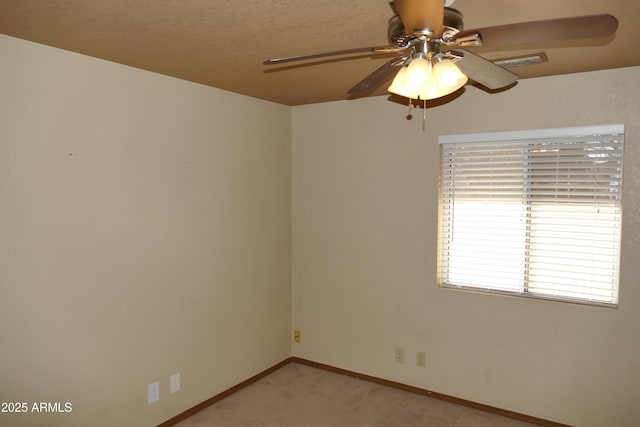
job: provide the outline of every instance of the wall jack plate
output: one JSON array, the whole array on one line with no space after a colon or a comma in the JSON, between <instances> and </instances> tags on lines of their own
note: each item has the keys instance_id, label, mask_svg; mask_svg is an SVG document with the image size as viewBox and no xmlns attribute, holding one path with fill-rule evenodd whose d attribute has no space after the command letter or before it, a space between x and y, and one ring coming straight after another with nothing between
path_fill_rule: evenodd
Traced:
<instances>
[{"instance_id":1,"label":"wall jack plate","mask_svg":"<svg viewBox=\"0 0 640 427\"><path fill-rule=\"evenodd\" d=\"M294 330L294 342L299 343L300 343L301 339L301 334L300 330Z\"/></svg>"},{"instance_id":2,"label":"wall jack plate","mask_svg":"<svg viewBox=\"0 0 640 427\"><path fill-rule=\"evenodd\" d=\"M174 393L180 390L180 373L177 373L170 376L170 393Z\"/></svg>"},{"instance_id":3,"label":"wall jack plate","mask_svg":"<svg viewBox=\"0 0 640 427\"><path fill-rule=\"evenodd\" d=\"M160 396L160 382L158 381L148 385L148 403L151 404L159 400Z\"/></svg>"}]
</instances>

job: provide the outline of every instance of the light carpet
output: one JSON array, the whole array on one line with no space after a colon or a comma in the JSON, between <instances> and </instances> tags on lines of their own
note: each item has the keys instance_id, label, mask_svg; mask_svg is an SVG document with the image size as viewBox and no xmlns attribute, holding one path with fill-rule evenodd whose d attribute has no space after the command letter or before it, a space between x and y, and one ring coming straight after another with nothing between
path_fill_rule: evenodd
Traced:
<instances>
[{"instance_id":1,"label":"light carpet","mask_svg":"<svg viewBox=\"0 0 640 427\"><path fill-rule=\"evenodd\" d=\"M236 427L240 426L283 427L364 427L445 426L468 427L523 427L536 425L530 423L432 398L340 374L295 363L289 363L265 377L175 425L181 427Z\"/></svg>"}]
</instances>

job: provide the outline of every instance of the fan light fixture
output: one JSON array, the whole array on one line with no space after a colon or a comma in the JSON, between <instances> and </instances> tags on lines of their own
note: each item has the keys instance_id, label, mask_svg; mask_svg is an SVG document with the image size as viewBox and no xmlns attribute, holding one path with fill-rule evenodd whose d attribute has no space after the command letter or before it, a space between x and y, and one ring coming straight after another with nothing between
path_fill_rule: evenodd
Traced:
<instances>
[{"instance_id":1,"label":"fan light fixture","mask_svg":"<svg viewBox=\"0 0 640 427\"><path fill-rule=\"evenodd\" d=\"M457 67L453 61L445 56L440 54L433 56L419 54L402 67L387 90L390 92L411 99L418 99L424 101L441 97L454 92L463 86L468 80L467 76Z\"/></svg>"}]
</instances>

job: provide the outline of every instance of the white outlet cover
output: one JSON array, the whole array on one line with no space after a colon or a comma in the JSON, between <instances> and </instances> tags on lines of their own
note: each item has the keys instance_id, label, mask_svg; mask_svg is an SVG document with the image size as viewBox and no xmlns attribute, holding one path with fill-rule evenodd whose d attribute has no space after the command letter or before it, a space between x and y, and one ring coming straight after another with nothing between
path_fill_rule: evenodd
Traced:
<instances>
[{"instance_id":1,"label":"white outlet cover","mask_svg":"<svg viewBox=\"0 0 640 427\"><path fill-rule=\"evenodd\" d=\"M170 393L172 393L176 392L180 390L180 372L170 376Z\"/></svg>"},{"instance_id":2,"label":"white outlet cover","mask_svg":"<svg viewBox=\"0 0 640 427\"><path fill-rule=\"evenodd\" d=\"M155 402L159 400L160 396L160 382L158 381L148 385L148 403L150 404Z\"/></svg>"}]
</instances>

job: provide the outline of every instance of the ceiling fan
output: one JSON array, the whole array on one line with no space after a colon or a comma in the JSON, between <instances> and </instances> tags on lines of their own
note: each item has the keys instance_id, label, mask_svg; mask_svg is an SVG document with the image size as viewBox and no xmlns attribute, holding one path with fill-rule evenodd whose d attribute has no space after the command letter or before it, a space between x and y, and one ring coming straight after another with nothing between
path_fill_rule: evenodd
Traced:
<instances>
[{"instance_id":1,"label":"ceiling fan","mask_svg":"<svg viewBox=\"0 0 640 427\"><path fill-rule=\"evenodd\" d=\"M389 20L388 35L390 45L384 46L359 48L277 58L266 60L263 64L274 65L297 61L344 55L398 53L396 57L387 62L367 76L347 92L353 95L368 93L397 73L388 91L410 98L424 101L444 96L457 90L466 84L468 78L490 89L498 89L511 85L518 79L517 75L467 49L481 46L498 49L532 43L541 43L607 37L615 34L619 23L613 15L605 14L526 22L464 30L462 13L450 7L456 0L393 0L390 5L398 13Z\"/></svg>"}]
</instances>

